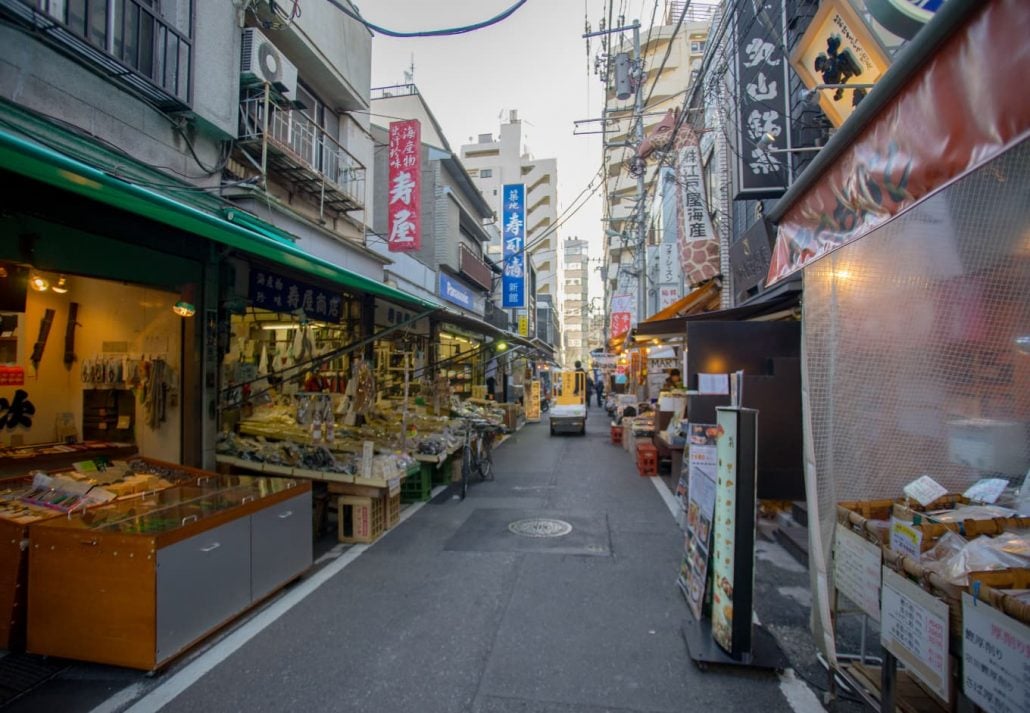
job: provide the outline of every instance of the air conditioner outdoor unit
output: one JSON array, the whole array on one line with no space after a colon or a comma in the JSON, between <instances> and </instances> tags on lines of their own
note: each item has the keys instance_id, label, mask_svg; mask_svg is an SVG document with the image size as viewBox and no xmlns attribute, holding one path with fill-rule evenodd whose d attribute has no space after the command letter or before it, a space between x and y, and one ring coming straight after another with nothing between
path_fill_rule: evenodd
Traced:
<instances>
[{"instance_id":1,"label":"air conditioner outdoor unit","mask_svg":"<svg viewBox=\"0 0 1030 713\"><path fill-rule=\"evenodd\" d=\"M268 38L255 28L244 28L242 37L241 58L241 83L248 84L268 82L281 92L289 94L291 98L296 98L297 82L297 70L272 43Z\"/></svg>"}]
</instances>

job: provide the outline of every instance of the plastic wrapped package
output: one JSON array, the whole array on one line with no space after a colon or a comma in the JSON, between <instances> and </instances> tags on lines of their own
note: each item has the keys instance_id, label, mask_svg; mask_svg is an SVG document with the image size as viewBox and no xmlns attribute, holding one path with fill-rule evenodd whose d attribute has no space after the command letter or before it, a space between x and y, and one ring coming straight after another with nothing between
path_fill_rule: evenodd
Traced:
<instances>
[{"instance_id":1,"label":"plastic wrapped package","mask_svg":"<svg viewBox=\"0 0 1030 713\"><path fill-rule=\"evenodd\" d=\"M923 555L922 562L925 568L938 574L953 584L960 586L967 586L969 572L991 571L1026 567L1030 566L1030 558L1015 553L1030 551L1030 542L1023 533L1006 533L995 538L982 536L968 542L957 533L947 532L934 547Z\"/></svg>"}]
</instances>

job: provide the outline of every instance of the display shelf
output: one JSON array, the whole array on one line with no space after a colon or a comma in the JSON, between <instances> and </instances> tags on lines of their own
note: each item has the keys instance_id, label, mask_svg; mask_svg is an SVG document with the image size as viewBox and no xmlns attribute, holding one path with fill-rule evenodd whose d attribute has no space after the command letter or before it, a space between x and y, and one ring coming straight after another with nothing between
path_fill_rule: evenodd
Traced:
<instances>
[{"instance_id":1,"label":"display shelf","mask_svg":"<svg viewBox=\"0 0 1030 713\"><path fill-rule=\"evenodd\" d=\"M310 530L311 492L309 482L281 478L211 475L196 483L178 486L147 497L112 503L71 518L62 517L36 523L30 529L28 650L32 653L152 670L163 665L279 587L304 572L313 562Z\"/></svg>"},{"instance_id":2,"label":"display shelf","mask_svg":"<svg viewBox=\"0 0 1030 713\"><path fill-rule=\"evenodd\" d=\"M98 441L89 441L75 444L54 443L12 448L0 448L0 478L22 475L31 470L40 470L51 471L70 467L73 463L101 458L109 460L122 459L137 453L137 445L129 443Z\"/></svg>"},{"instance_id":3,"label":"display shelf","mask_svg":"<svg viewBox=\"0 0 1030 713\"><path fill-rule=\"evenodd\" d=\"M272 474L284 477L291 477L309 480L350 483L354 481L354 476L349 474L330 471L323 471L271 464L242 459L226 455L216 455L216 462L223 465L253 473L261 473Z\"/></svg>"}]
</instances>

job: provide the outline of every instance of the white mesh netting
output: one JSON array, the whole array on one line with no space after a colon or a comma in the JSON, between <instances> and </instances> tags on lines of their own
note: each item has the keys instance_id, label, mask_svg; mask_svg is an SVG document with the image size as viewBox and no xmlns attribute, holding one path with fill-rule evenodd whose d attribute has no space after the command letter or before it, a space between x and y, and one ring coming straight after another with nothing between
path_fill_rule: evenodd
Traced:
<instances>
[{"instance_id":1,"label":"white mesh netting","mask_svg":"<svg viewBox=\"0 0 1030 713\"><path fill-rule=\"evenodd\" d=\"M828 570L837 501L898 497L907 483L926 473L953 492L960 492L981 478L1000 475L1020 479L1028 468L1027 425L1030 421L1030 354L1020 349L1019 337L1030 335L1030 142L1024 142L868 235L809 266L804 270L804 340L821 541Z\"/></svg>"}]
</instances>

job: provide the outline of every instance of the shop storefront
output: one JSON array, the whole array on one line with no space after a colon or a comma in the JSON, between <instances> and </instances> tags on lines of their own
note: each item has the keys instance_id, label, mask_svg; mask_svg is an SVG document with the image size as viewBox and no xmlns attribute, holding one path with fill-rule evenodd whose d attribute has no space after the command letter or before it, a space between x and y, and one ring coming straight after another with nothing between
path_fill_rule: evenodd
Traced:
<instances>
[{"instance_id":1,"label":"shop storefront","mask_svg":"<svg viewBox=\"0 0 1030 713\"><path fill-rule=\"evenodd\" d=\"M288 235L225 202L10 107L0 142L0 170L5 184L0 221L0 470L4 477L0 514L0 640L2 648L149 669L158 668L311 566L312 481L329 481L339 465L339 480L351 483L366 474L376 496L348 502L348 536L372 538L374 509L382 504L380 529L396 515L395 491L403 476L420 470L407 443L422 443L433 426L391 405L397 391L390 378L377 379L378 367L392 374L393 356L376 363L376 342L415 325L439 306L306 254ZM391 324L377 330L380 301Z\"/></svg>"},{"instance_id":2,"label":"shop storefront","mask_svg":"<svg viewBox=\"0 0 1030 713\"><path fill-rule=\"evenodd\" d=\"M847 675L853 689L878 710L890 710L913 690L946 710L975 705L987 710L1023 710L1029 692L1023 663L1030 644L1030 617L1018 591L1026 586L1026 560L1005 555L1027 550L1026 485L1030 415L1030 253L1028 212L1030 105L1026 93L1012 90L1008 78L1026 69L1026 52L1010 52L1030 30L1030 7L1016 0L979 3L948 2L913 41L770 216L779 228L768 281L803 273L805 299L802 346L809 543L817 640L834 669ZM841 644L861 630L867 652L883 658L882 669Z\"/></svg>"}]
</instances>

